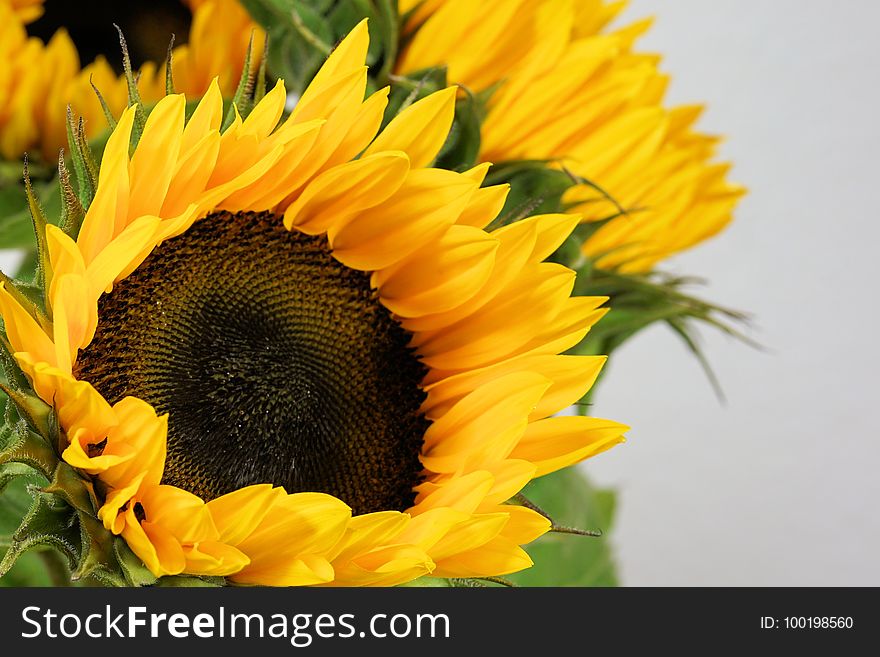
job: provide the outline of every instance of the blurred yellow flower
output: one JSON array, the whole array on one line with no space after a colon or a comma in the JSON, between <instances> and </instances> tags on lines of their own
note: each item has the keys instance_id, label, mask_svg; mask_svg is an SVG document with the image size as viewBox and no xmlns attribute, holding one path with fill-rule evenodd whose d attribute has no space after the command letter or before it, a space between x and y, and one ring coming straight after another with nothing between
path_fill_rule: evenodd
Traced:
<instances>
[{"instance_id":1,"label":"blurred yellow flower","mask_svg":"<svg viewBox=\"0 0 880 657\"><path fill-rule=\"evenodd\" d=\"M20 159L26 151L39 151L46 160L55 160L60 148L66 146L66 107L70 106L75 116L83 118L87 134L91 139L108 129L103 110L92 84L99 90L114 116L118 116L127 105L127 87L124 78L117 75L103 56L82 68L76 48L66 30L61 29L46 43L35 37L28 37L22 16L33 15L20 9L25 5L19 0L0 0L0 56L5 63L0 69L0 157L10 160ZM254 56L252 67L257 65L263 49L264 33L252 23L244 9L234 0L202 0L193 4L193 20L188 42L175 48L172 57L175 88L191 98L198 98L207 91L213 78L217 76L221 91L226 97L233 94L243 67L250 38L254 34ZM144 102L153 103L165 95L165 66L147 62L139 72L139 91Z\"/></svg>"},{"instance_id":2,"label":"blurred yellow flower","mask_svg":"<svg viewBox=\"0 0 880 657\"><path fill-rule=\"evenodd\" d=\"M467 0L399 0L400 13L408 18L403 32L413 35L398 62L397 72L408 73L445 63L450 81L477 92L493 89L482 130L480 159L497 163L514 160L551 160L592 183L573 187L562 200L587 221L603 222L582 247L601 267L633 272L649 270L660 260L712 236L726 226L744 189L725 180L730 164L713 162L717 139L692 129L702 109L699 105L667 109L662 102L669 77L658 71L659 56L634 52L632 43L651 23L645 20L615 31L602 31L626 4L599 0L488 0L478 3Z\"/></svg>"},{"instance_id":3,"label":"blurred yellow flower","mask_svg":"<svg viewBox=\"0 0 880 657\"><path fill-rule=\"evenodd\" d=\"M37 20L43 13L43 6L44 0L6 0L6 2L13 10L21 21L26 24Z\"/></svg>"}]
</instances>

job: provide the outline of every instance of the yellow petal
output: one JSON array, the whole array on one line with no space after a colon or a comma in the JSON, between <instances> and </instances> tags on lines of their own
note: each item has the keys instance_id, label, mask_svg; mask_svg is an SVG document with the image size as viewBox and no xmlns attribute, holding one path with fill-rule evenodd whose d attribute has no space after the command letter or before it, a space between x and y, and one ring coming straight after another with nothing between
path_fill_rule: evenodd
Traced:
<instances>
[{"instance_id":1,"label":"yellow petal","mask_svg":"<svg viewBox=\"0 0 880 657\"><path fill-rule=\"evenodd\" d=\"M62 372L70 373L79 349L85 346L90 323L90 302L87 281L82 275L66 274L58 278L56 289L56 297L52 299L54 339L56 356L55 361Z\"/></svg>"},{"instance_id":2,"label":"yellow petal","mask_svg":"<svg viewBox=\"0 0 880 657\"><path fill-rule=\"evenodd\" d=\"M107 434L108 444L107 449L109 453L120 454L133 453L134 457L107 469L102 475L102 480L113 486L121 486L136 476L143 475L145 484L157 486L163 474L167 447L168 415L158 416L151 405L135 397L126 397L113 405L113 413L119 423L110 428Z\"/></svg>"},{"instance_id":3,"label":"yellow petal","mask_svg":"<svg viewBox=\"0 0 880 657\"><path fill-rule=\"evenodd\" d=\"M308 108L311 101L323 88L338 78L353 70L363 67L366 59L369 42L369 35L366 18L364 19L341 41L318 71L304 92L292 115L297 118Z\"/></svg>"},{"instance_id":4,"label":"yellow petal","mask_svg":"<svg viewBox=\"0 0 880 657\"><path fill-rule=\"evenodd\" d=\"M338 223L328 229L328 237L336 259L349 267L362 270L377 270L400 262L420 247L440 238L455 222L475 187L474 182L459 174L441 169L419 169L410 171L404 183L382 202L360 212L345 223Z\"/></svg>"},{"instance_id":5,"label":"yellow petal","mask_svg":"<svg viewBox=\"0 0 880 657\"><path fill-rule=\"evenodd\" d=\"M131 186L127 210L128 222L145 215L157 215L163 205L181 148L183 133L185 105L186 101L183 94L174 94L161 99L152 110L147 119L142 136L132 157L130 166ZM117 231L121 230L123 226L117 226Z\"/></svg>"},{"instance_id":6,"label":"yellow petal","mask_svg":"<svg viewBox=\"0 0 880 657\"><path fill-rule=\"evenodd\" d=\"M431 491L421 491L417 496L415 506L409 510L413 517L414 524L417 516L440 509L449 509L458 513L471 514L482 503L494 484L493 476L487 471L478 471L450 480L442 485L433 487ZM420 519L419 523L426 522Z\"/></svg>"},{"instance_id":7,"label":"yellow petal","mask_svg":"<svg viewBox=\"0 0 880 657\"><path fill-rule=\"evenodd\" d=\"M106 145L102 159L97 190L84 219L77 241L86 263L90 263L123 226L128 215L129 183L129 146L135 111L133 106L124 112Z\"/></svg>"},{"instance_id":8,"label":"yellow petal","mask_svg":"<svg viewBox=\"0 0 880 657\"><path fill-rule=\"evenodd\" d=\"M90 445L96 445L90 439L86 430L81 428L71 437L69 445L62 453L62 458L69 464L92 475L98 474L105 471L110 467L117 465L133 458L134 453L122 454L101 454L90 457L88 450Z\"/></svg>"},{"instance_id":9,"label":"yellow petal","mask_svg":"<svg viewBox=\"0 0 880 657\"><path fill-rule=\"evenodd\" d=\"M28 352L37 361L41 361L52 365L56 365L55 346L53 342L36 321L10 294L6 289L6 283L0 283L0 313L4 321L6 335L14 351L19 352Z\"/></svg>"},{"instance_id":10,"label":"yellow petal","mask_svg":"<svg viewBox=\"0 0 880 657\"><path fill-rule=\"evenodd\" d=\"M537 467L536 476L541 476L575 463L606 450L624 441L623 433L629 428L618 423L591 417L566 416L549 418L530 424L521 440L511 453L511 458L522 459L534 463Z\"/></svg>"},{"instance_id":11,"label":"yellow petal","mask_svg":"<svg viewBox=\"0 0 880 657\"><path fill-rule=\"evenodd\" d=\"M344 534L351 517L351 509L342 502L331 496L319 493L299 493L278 498L263 520L249 536L235 546L251 559L251 563L235 576L236 581L248 583L271 583L271 578L277 578L277 585L288 585L326 581L332 580L332 567L326 557Z\"/></svg>"},{"instance_id":12,"label":"yellow petal","mask_svg":"<svg viewBox=\"0 0 880 657\"><path fill-rule=\"evenodd\" d=\"M434 574L442 572L447 560L485 545L497 536L509 520L509 516L505 513L476 515L457 525L432 547L428 549L428 553L437 565Z\"/></svg>"},{"instance_id":13,"label":"yellow petal","mask_svg":"<svg viewBox=\"0 0 880 657\"><path fill-rule=\"evenodd\" d=\"M416 317L449 310L472 298L486 283L494 269L495 255L500 243L481 230L467 226L451 226L439 240L416 251L406 260L392 269L378 272L374 275L373 284L379 288L383 304L393 312L401 316Z\"/></svg>"},{"instance_id":14,"label":"yellow petal","mask_svg":"<svg viewBox=\"0 0 880 657\"><path fill-rule=\"evenodd\" d=\"M533 562L527 553L514 542L503 536L497 536L476 549L464 552L458 553L451 557L443 560L438 560L433 576L444 577L466 577L497 576L519 571L532 566Z\"/></svg>"},{"instance_id":15,"label":"yellow petal","mask_svg":"<svg viewBox=\"0 0 880 657\"><path fill-rule=\"evenodd\" d=\"M423 361L431 367L441 370L460 370L488 365L499 360L516 354L518 349L543 328L551 326L567 300L574 286L575 272L555 263L540 263L519 277L504 293L462 321L435 332L426 332L416 336L415 343ZM527 307L528 313L520 312Z\"/></svg>"},{"instance_id":16,"label":"yellow petal","mask_svg":"<svg viewBox=\"0 0 880 657\"><path fill-rule=\"evenodd\" d=\"M307 586L327 583L334 580L334 569L327 559L320 555L307 554L293 559L277 560L267 563L260 561L258 565L252 563L229 577L237 583L273 586Z\"/></svg>"},{"instance_id":17,"label":"yellow petal","mask_svg":"<svg viewBox=\"0 0 880 657\"><path fill-rule=\"evenodd\" d=\"M319 234L346 221L360 211L378 205L394 193L403 183L409 168L409 161L405 154L397 152L387 152L337 166L320 175L308 185L298 199L284 213L284 225L290 230L294 228L310 234Z\"/></svg>"},{"instance_id":18,"label":"yellow petal","mask_svg":"<svg viewBox=\"0 0 880 657\"><path fill-rule=\"evenodd\" d=\"M435 472L453 472L466 468L478 469L506 457L517 443L526 427L529 415L552 382L537 374L528 372L508 375L479 388L462 399L445 415L435 420L425 433L422 462L426 468Z\"/></svg>"},{"instance_id":19,"label":"yellow petal","mask_svg":"<svg viewBox=\"0 0 880 657\"><path fill-rule=\"evenodd\" d=\"M414 169L429 166L437 155L446 140L454 118L457 87L449 87L432 94L412 104L397 115L379 135L366 151L365 156L383 151L396 150L406 152Z\"/></svg>"},{"instance_id":20,"label":"yellow petal","mask_svg":"<svg viewBox=\"0 0 880 657\"><path fill-rule=\"evenodd\" d=\"M172 534L180 544L191 544L201 541L218 539L218 534L212 518L203 500L190 492L168 485L147 486L138 496L146 516L146 521L155 526L160 526Z\"/></svg>"},{"instance_id":21,"label":"yellow petal","mask_svg":"<svg viewBox=\"0 0 880 657\"><path fill-rule=\"evenodd\" d=\"M279 498L285 494L283 488L275 487L271 484L260 484L245 487L209 501L207 504L219 533L220 540L231 545L238 545L256 529Z\"/></svg>"},{"instance_id":22,"label":"yellow petal","mask_svg":"<svg viewBox=\"0 0 880 657\"><path fill-rule=\"evenodd\" d=\"M147 521L139 523L131 507L125 512L126 522L122 535L131 549L144 563L155 576L174 575L181 573L186 565L186 560L182 546L168 530L162 526Z\"/></svg>"},{"instance_id":23,"label":"yellow petal","mask_svg":"<svg viewBox=\"0 0 880 657\"><path fill-rule=\"evenodd\" d=\"M183 551L186 563L184 571L190 574L213 576L228 576L238 572L249 563L248 557L232 546L216 541L202 541L192 546L184 546Z\"/></svg>"}]
</instances>

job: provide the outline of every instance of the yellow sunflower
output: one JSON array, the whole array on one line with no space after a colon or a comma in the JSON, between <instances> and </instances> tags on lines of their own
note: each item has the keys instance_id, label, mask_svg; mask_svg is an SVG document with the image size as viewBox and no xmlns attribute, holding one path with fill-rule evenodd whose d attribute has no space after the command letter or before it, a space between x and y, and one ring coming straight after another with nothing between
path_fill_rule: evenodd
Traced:
<instances>
[{"instance_id":1,"label":"yellow sunflower","mask_svg":"<svg viewBox=\"0 0 880 657\"><path fill-rule=\"evenodd\" d=\"M8 160L20 159L26 150L38 150L47 161L54 161L67 142L66 107L70 106L76 117L82 117L87 137L96 137L108 129L102 106L93 88L98 88L112 114L117 115L127 106L128 95L126 78L118 76L102 55L82 69L76 47L65 29L58 30L46 45L37 37L28 37L22 18L23 3L10 0L0 0L0 55L4 64L0 69L0 156ZM243 67L252 33L254 37L252 67L258 66L265 38L264 32L253 25L244 9L234 0L204 0L195 4L188 43L175 48L171 56L175 88L192 98L203 96L216 75L223 97L232 97ZM138 73L140 94L145 103L153 103L165 95L165 67L148 61Z\"/></svg>"},{"instance_id":2,"label":"yellow sunflower","mask_svg":"<svg viewBox=\"0 0 880 657\"><path fill-rule=\"evenodd\" d=\"M648 271L660 260L712 236L726 226L744 189L726 180L730 164L713 162L717 140L693 129L702 107L690 106L667 109L662 104L668 77L658 71L659 56L633 52L632 43L651 23L645 20L613 32L599 33L627 3L596 0L489 0L477 3L466 0L399 0L400 12L408 18L403 31L411 36L396 66L400 74L439 65L447 65L449 81L478 92L491 90L486 119L481 128L481 161L552 160L592 183L574 186L562 200L587 221L603 221L582 247L601 267L630 272Z\"/></svg>"},{"instance_id":3,"label":"yellow sunflower","mask_svg":"<svg viewBox=\"0 0 880 657\"><path fill-rule=\"evenodd\" d=\"M282 119L286 90L281 82L246 116L221 132L222 98L216 81L186 122L184 96L171 94L154 106L133 155L128 154L135 108L125 110L103 153L98 188L76 239L51 225L46 229L48 317L40 314L10 285L0 286L0 310L15 357L40 397L53 406L65 437L63 460L93 478L100 521L125 541L155 576L183 573L225 576L235 583L279 585L394 585L425 575L444 577L495 576L529 567L532 561L520 547L551 529L545 516L509 502L528 481L617 445L626 426L590 417L550 417L585 394L605 361L602 357L558 355L576 343L603 314L603 298L571 297L575 272L544 260L574 230L577 215L540 215L488 233L485 229L504 204L506 187L481 187L488 165L462 173L430 168L454 119L455 88L440 91L408 107L379 134L389 89L366 96L368 32L364 21L335 49L287 119Z\"/></svg>"},{"instance_id":4,"label":"yellow sunflower","mask_svg":"<svg viewBox=\"0 0 880 657\"><path fill-rule=\"evenodd\" d=\"M4 63L0 70L0 156L6 159L20 159L27 149L37 149L50 161L57 158L59 149L66 144L65 107L70 104L78 116L82 116L90 137L107 129L101 106L91 86L90 80L99 88L110 106L120 112L126 105L127 94L124 80L120 80L105 59L101 56L82 70L75 46L65 30L58 30L46 45L36 37L28 37L23 21L10 0L0 0L0 57Z\"/></svg>"},{"instance_id":5,"label":"yellow sunflower","mask_svg":"<svg viewBox=\"0 0 880 657\"><path fill-rule=\"evenodd\" d=\"M12 8L19 20L26 24L36 20L42 16L44 10L43 7L44 0L4 0L6 4Z\"/></svg>"}]
</instances>

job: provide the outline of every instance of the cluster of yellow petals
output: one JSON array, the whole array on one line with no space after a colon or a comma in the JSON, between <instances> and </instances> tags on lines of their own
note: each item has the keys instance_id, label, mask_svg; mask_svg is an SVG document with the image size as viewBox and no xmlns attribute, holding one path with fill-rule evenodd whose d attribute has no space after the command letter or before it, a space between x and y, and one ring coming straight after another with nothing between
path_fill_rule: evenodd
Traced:
<instances>
[{"instance_id":1,"label":"cluster of yellow petals","mask_svg":"<svg viewBox=\"0 0 880 657\"><path fill-rule=\"evenodd\" d=\"M67 147L66 108L70 106L75 116L83 118L88 138L96 137L108 129L102 106L92 85L99 90L113 115L117 117L128 104L127 82L118 75L102 55L83 68L75 46L66 30L59 29L47 43L27 35L24 17L32 15L39 3L23 3L19 0L0 0L0 58L4 63L0 70L0 157L9 160L19 160L26 151L36 151L49 161L56 160L60 148ZM214 77L218 77L221 91L228 97L234 92L244 64L249 41L254 34L254 67L261 56L265 35L251 20L237 0L204 0L193 4L193 18L188 43L175 48L172 57L175 89L195 99L205 93ZM145 103L155 102L165 95L165 65L148 62L137 73L141 97Z\"/></svg>"},{"instance_id":2,"label":"cluster of yellow petals","mask_svg":"<svg viewBox=\"0 0 880 657\"><path fill-rule=\"evenodd\" d=\"M584 251L602 267L632 272L647 271L660 260L712 236L726 226L744 189L725 180L730 164L713 162L718 139L693 129L702 108L689 106L667 109L662 105L668 78L658 70L659 56L634 52L633 42L650 24L646 20L612 32L600 33L626 4L600 0L430 0L399 0L400 11L409 17L405 30L413 35L397 64L398 72L409 73L431 66L447 64L449 81L479 91L494 89L481 132L481 159L497 163L515 160L551 160L600 187L584 184L572 188L562 200L587 221L605 221L584 245Z\"/></svg>"},{"instance_id":3,"label":"cluster of yellow petals","mask_svg":"<svg viewBox=\"0 0 880 657\"><path fill-rule=\"evenodd\" d=\"M97 191L76 242L54 226L48 226L50 319L33 315L11 288L0 286L0 310L18 361L41 397L54 405L70 444L62 455L67 462L101 480L109 491L98 515L109 530L122 536L154 574L223 575L238 583L284 585L392 585L426 575L445 577L501 575L532 565L521 546L549 530L549 520L526 508L505 503L530 480L619 444L626 426L598 418L550 416L583 396L599 373L604 357L558 355L578 342L604 313L603 298L571 297L575 272L545 261L577 224L577 215L540 215L488 233L485 229L504 205L508 186L481 187L488 164L460 173L429 167L447 137L454 115L455 88L440 91L406 108L377 137L388 98L387 87L366 97L368 32L364 21L337 47L287 118L281 119L287 97L281 82L249 114L221 132L222 96L215 81L186 124L183 95L164 97L151 112L136 151L128 155L134 109L126 109L105 148ZM73 378L77 351L90 343L98 323L98 297L134 270L160 242L184 233L197 219L214 210L276 212L288 229L326 237L341 264L370 273L380 300L413 335L413 344L428 369L424 413L433 421L423 440L424 477L412 509L354 516L343 501L322 493L290 493L269 484L249 486L206 503L189 492L162 484L168 421L142 400L127 397L111 407L89 383Z\"/></svg>"}]
</instances>

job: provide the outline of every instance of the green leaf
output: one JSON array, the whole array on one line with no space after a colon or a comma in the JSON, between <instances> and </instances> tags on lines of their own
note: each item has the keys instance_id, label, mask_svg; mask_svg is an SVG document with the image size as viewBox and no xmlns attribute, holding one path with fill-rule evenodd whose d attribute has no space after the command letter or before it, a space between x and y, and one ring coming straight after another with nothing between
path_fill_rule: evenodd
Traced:
<instances>
[{"instance_id":1,"label":"green leaf","mask_svg":"<svg viewBox=\"0 0 880 657\"><path fill-rule=\"evenodd\" d=\"M0 237L0 249L20 248L35 249L36 245L33 224L26 192L22 185L18 184L0 188ZM47 182L32 182L35 198L49 222L54 223L61 212L61 195L57 177Z\"/></svg>"},{"instance_id":2,"label":"green leaf","mask_svg":"<svg viewBox=\"0 0 880 657\"><path fill-rule=\"evenodd\" d=\"M337 40L328 20L323 14L328 10L332 3L313 0L242 0L242 3L254 19L266 30L269 37L269 54L268 67L274 76L284 79L288 92L301 93L315 74Z\"/></svg>"},{"instance_id":3,"label":"green leaf","mask_svg":"<svg viewBox=\"0 0 880 657\"><path fill-rule=\"evenodd\" d=\"M7 573L0 577L0 587L48 587L54 585L41 553L33 551L21 554ZM4 550L0 550L1 556Z\"/></svg>"},{"instance_id":4,"label":"green leaf","mask_svg":"<svg viewBox=\"0 0 880 657\"><path fill-rule=\"evenodd\" d=\"M117 537L114 543L114 551L118 562L122 568L129 585L134 586L147 586L155 584L157 579L137 556L133 552L122 537Z\"/></svg>"},{"instance_id":5,"label":"green leaf","mask_svg":"<svg viewBox=\"0 0 880 657\"><path fill-rule=\"evenodd\" d=\"M18 248L26 246L32 247L34 242L30 217L27 208L27 199L20 184L16 183L8 186L0 187L0 234L2 238L0 242L0 248Z\"/></svg>"},{"instance_id":6,"label":"green leaf","mask_svg":"<svg viewBox=\"0 0 880 657\"><path fill-rule=\"evenodd\" d=\"M395 2L391 0L347 0L343 2L331 0L240 0L253 19L265 29L269 37L268 68L274 77L284 79L288 93L301 94L335 46L364 18L369 18L370 42L366 62L372 72L368 88L375 89L388 83L392 78L391 71L396 58L399 39L399 21Z\"/></svg>"},{"instance_id":7,"label":"green leaf","mask_svg":"<svg viewBox=\"0 0 880 657\"><path fill-rule=\"evenodd\" d=\"M584 529L602 529L603 537L586 537L550 532L525 548L536 563L532 568L507 576L514 583L521 586L614 586L618 584L612 552L607 536L614 515L615 497L613 491L595 489L577 468L572 467L539 478L530 483L523 492L528 499L549 514L555 524Z\"/></svg>"}]
</instances>

